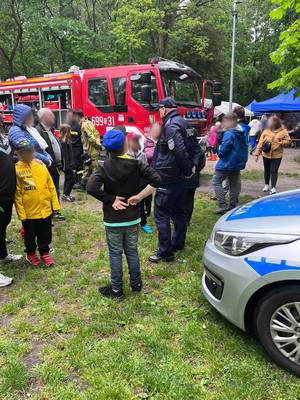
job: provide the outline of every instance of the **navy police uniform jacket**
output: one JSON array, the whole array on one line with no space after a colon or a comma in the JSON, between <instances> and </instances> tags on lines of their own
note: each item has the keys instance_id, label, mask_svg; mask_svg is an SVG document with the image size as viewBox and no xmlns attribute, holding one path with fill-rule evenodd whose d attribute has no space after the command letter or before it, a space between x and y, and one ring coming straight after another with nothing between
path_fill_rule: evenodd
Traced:
<instances>
[{"instance_id":1,"label":"navy police uniform jacket","mask_svg":"<svg viewBox=\"0 0 300 400\"><path fill-rule=\"evenodd\" d=\"M153 155L152 166L158 173L162 180L162 186L176 185L184 176L191 176L192 172L192 166L198 164L189 156L192 151L192 143L188 139L189 129L193 129L185 120L181 118L178 111L175 110L166 115L166 116L163 120L163 129L162 134L158 141Z\"/></svg>"}]
</instances>

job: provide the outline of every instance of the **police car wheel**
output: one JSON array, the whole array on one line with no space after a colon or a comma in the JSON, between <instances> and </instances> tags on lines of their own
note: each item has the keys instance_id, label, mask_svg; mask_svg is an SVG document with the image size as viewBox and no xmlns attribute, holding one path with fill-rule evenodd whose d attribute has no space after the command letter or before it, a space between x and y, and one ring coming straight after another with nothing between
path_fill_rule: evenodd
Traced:
<instances>
[{"instance_id":1,"label":"police car wheel","mask_svg":"<svg viewBox=\"0 0 300 400\"><path fill-rule=\"evenodd\" d=\"M288 370L294 374L300 377L300 287L298 286L289 286L276 289L266 294L256 307L254 318L255 331L265 349L273 360L281 367Z\"/></svg>"}]
</instances>

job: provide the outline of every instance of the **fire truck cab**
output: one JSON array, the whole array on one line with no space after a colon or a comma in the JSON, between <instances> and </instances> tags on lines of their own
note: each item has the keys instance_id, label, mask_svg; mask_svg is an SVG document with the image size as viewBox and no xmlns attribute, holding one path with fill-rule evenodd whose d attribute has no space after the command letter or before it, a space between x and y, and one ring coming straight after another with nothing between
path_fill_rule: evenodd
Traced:
<instances>
[{"instance_id":1,"label":"fire truck cab","mask_svg":"<svg viewBox=\"0 0 300 400\"><path fill-rule=\"evenodd\" d=\"M171 96L176 99L181 116L189 121L197 131L198 136L202 136L211 123L215 106L221 104L221 84L208 80L204 80L192 69L176 62L158 58L149 59L149 64L124 66L81 70L73 65L67 73L45 75L44 77L27 79L23 77L19 77L14 80L0 82L0 102L4 103L5 113L5 124L12 124L12 114L14 106L19 103L30 105L34 110L43 107L50 107L56 115L57 128L67 121L67 112L70 108L83 110L85 116L90 118L98 130L101 136L108 130L118 125L125 125L129 131L138 131L147 136L152 122L160 120L158 108L159 101L166 96Z\"/></svg>"}]
</instances>

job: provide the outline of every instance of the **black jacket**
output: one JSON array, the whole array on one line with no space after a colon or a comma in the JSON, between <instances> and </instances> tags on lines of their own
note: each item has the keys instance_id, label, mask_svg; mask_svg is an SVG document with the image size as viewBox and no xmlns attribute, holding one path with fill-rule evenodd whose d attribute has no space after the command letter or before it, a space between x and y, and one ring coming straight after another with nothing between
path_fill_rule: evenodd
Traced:
<instances>
[{"instance_id":1,"label":"black jacket","mask_svg":"<svg viewBox=\"0 0 300 400\"><path fill-rule=\"evenodd\" d=\"M103 165L98 167L89 179L87 186L87 192L94 197L104 203L103 204L104 222L111 223L119 223L133 221L139 218L139 206L129 206L124 210L114 210L112 205L115 200L116 196L124 197L126 202L131 196L136 195L140 192L140 179L142 178L148 181L152 187L158 188L161 183L160 177L153 169L137 160L131 159L126 159L113 156L103 163Z\"/></svg>"},{"instance_id":2,"label":"black jacket","mask_svg":"<svg viewBox=\"0 0 300 400\"><path fill-rule=\"evenodd\" d=\"M1 206L1 201L12 200L14 199L14 195L16 184L16 180L15 167L13 158L13 154L11 148L7 143L4 137L0 133L0 204Z\"/></svg>"},{"instance_id":3,"label":"black jacket","mask_svg":"<svg viewBox=\"0 0 300 400\"><path fill-rule=\"evenodd\" d=\"M58 172L58 168L60 168L60 165L57 165L57 163L55 160L55 156L52 145L51 141L47 132L41 123L39 122L35 127L42 137L46 142L48 146L46 150L50 155L53 161L50 167L48 167L48 170L51 175L59 173ZM54 134L53 130L52 133Z\"/></svg>"},{"instance_id":4,"label":"black jacket","mask_svg":"<svg viewBox=\"0 0 300 400\"><path fill-rule=\"evenodd\" d=\"M162 179L162 186L175 184L184 176L190 176L192 173L192 165L198 165L199 160L196 156L191 158L190 157L187 148L188 141L187 140L188 134L187 129L192 129L180 116L177 110L175 110L166 115L163 121L163 129L162 134L157 143L154 153L152 163L152 167L158 172Z\"/></svg>"},{"instance_id":5,"label":"black jacket","mask_svg":"<svg viewBox=\"0 0 300 400\"><path fill-rule=\"evenodd\" d=\"M62 142L60 141L61 152L62 156L62 166L64 171L69 170L73 170L74 165L74 161L72 148L72 144L70 143Z\"/></svg>"},{"instance_id":6,"label":"black jacket","mask_svg":"<svg viewBox=\"0 0 300 400\"><path fill-rule=\"evenodd\" d=\"M80 150L82 154L83 150L83 146L81 138L81 129L80 125L76 122L75 122L70 125L71 131L71 135L72 145L73 149L75 149L80 152Z\"/></svg>"}]
</instances>

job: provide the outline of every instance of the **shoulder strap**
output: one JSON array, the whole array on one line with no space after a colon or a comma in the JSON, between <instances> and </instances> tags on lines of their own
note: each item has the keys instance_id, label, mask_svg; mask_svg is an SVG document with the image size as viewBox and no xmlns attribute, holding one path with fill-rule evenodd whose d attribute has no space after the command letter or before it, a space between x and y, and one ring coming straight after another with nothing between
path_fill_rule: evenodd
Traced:
<instances>
[{"instance_id":1,"label":"shoulder strap","mask_svg":"<svg viewBox=\"0 0 300 400\"><path fill-rule=\"evenodd\" d=\"M275 138L278 132L275 132L272 138L271 142L273 142L273 141Z\"/></svg>"}]
</instances>

